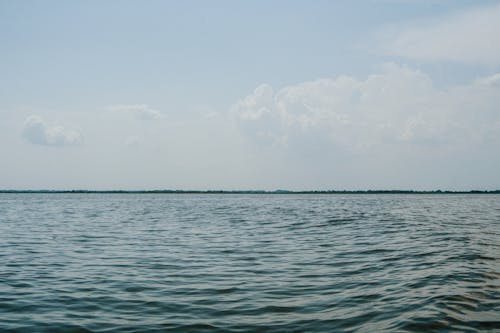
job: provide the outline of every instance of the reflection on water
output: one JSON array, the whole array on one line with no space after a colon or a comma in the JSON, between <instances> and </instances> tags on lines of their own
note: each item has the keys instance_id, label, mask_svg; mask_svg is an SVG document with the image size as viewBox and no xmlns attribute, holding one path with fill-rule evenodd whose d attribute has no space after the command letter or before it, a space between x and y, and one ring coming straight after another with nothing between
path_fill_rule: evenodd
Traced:
<instances>
[{"instance_id":1,"label":"reflection on water","mask_svg":"<svg viewBox=\"0 0 500 333\"><path fill-rule=\"evenodd\" d=\"M0 331L49 332L162 332L166 331L199 332L226 331L231 332L412 332L437 331L492 332L500 330L500 195L196 195L142 194L0 194Z\"/></svg>"}]
</instances>

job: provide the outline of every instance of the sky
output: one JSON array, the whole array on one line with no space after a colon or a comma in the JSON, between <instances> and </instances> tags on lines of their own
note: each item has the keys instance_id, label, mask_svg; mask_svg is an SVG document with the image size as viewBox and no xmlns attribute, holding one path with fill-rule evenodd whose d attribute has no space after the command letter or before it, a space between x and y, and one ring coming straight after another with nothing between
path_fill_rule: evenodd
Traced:
<instances>
[{"instance_id":1,"label":"sky","mask_svg":"<svg viewBox=\"0 0 500 333\"><path fill-rule=\"evenodd\" d=\"M500 190L500 1L394 0L338 1L307 0L235 1L125 1L20 1L0 0L0 189L46 189L143 190L149 189L358 190L366 189L465 190Z\"/></svg>"}]
</instances>

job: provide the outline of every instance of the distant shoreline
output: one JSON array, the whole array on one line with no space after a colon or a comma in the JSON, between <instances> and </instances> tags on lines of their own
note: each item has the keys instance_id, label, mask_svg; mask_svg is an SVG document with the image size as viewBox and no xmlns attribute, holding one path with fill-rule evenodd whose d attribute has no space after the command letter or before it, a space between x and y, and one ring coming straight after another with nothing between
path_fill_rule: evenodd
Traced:
<instances>
[{"instance_id":1,"label":"distant shoreline","mask_svg":"<svg viewBox=\"0 0 500 333\"><path fill-rule=\"evenodd\" d=\"M336 190L300 191L278 190L269 191L261 190L0 190L0 193L51 194L277 194L275 195L284 194L500 194L500 190L477 190L463 191L441 190L418 191L410 190Z\"/></svg>"}]
</instances>

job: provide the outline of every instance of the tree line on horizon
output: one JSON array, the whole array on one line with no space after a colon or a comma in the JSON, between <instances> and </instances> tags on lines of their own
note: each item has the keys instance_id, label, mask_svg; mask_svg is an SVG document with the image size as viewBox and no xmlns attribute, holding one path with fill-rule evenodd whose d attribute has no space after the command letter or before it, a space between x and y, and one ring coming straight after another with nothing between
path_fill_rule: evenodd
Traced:
<instances>
[{"instance_id":1,"label":"tree line on horizon","mask_svg":"<svg viewBox=\"0 0 500 333\"><path fill-rule=\"evenodd\" d=\"M0 193L100 193L107 194L120 193L145 194L149 193L182 194L500 194L500 190L473 190L465 191L443 190L306 190L302 191L282 190L170 190L166 189L162 190L54 190L42 189L40 190L0 190Z\"/></svg>"}]
</instances>

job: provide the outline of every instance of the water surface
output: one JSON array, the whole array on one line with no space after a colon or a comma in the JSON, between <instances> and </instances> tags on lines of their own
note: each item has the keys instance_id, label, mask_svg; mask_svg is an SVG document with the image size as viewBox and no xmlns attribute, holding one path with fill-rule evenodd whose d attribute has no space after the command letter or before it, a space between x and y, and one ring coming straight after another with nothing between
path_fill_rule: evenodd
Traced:
<instances>
[{"instance_id":1,"label":"water surface","mask_svg":"<svg viewBox=\"0 0 500 333\"><path fill-rule=\"evenodd\" d=\"M0 331L39 332L418 332L499 332L500 326L500 195L237 195L147 194L0 194Z\"/></svg>"}]
</instances>

